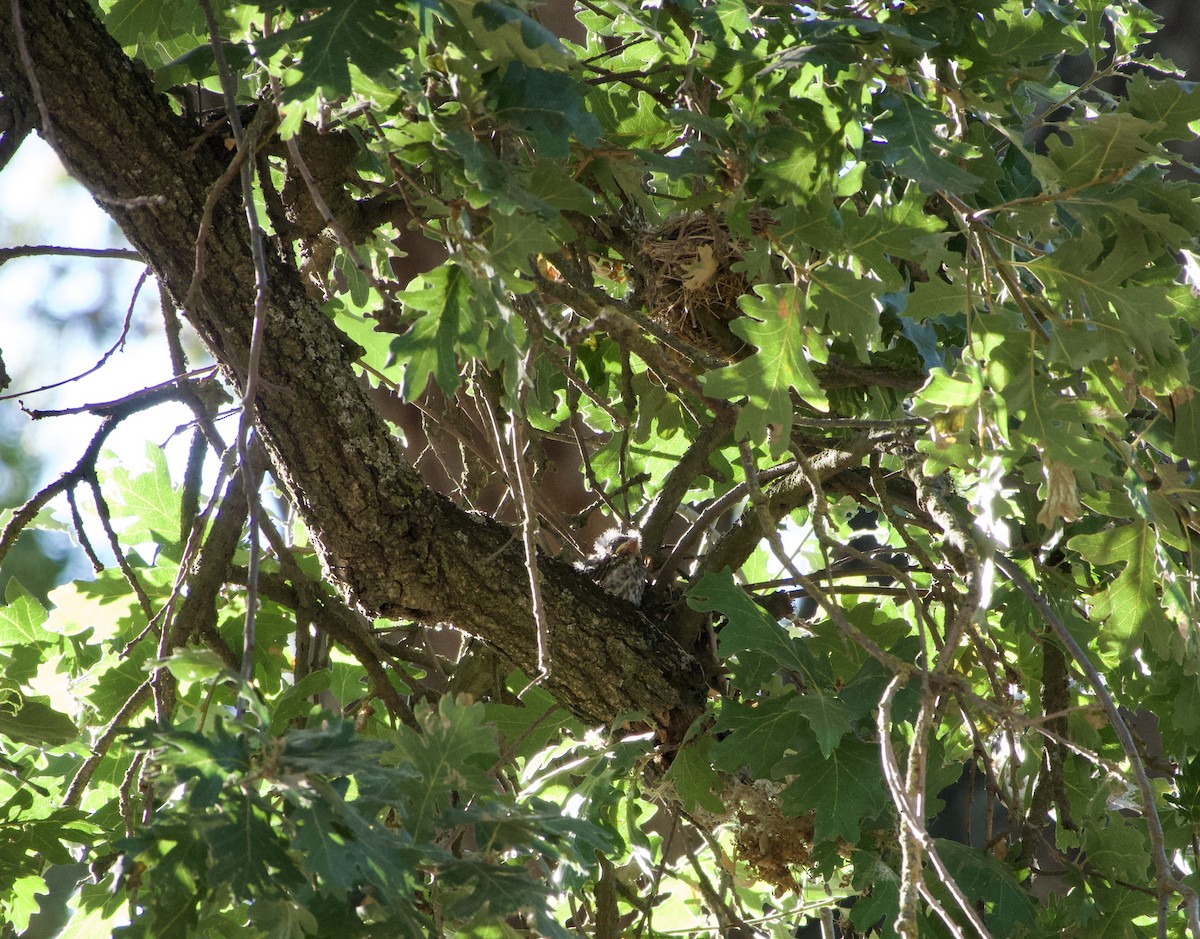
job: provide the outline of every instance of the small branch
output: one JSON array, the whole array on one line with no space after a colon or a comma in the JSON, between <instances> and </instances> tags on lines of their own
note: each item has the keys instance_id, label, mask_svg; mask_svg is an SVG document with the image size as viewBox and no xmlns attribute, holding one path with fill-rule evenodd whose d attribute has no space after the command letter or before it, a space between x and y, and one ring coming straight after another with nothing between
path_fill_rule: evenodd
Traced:
<instances>
[{"instance_id":1,"label":"small branch","mask_svg":"<svg viewBox=\"0 0 1200 939\"><path fill-rule=\"evenodd\" d=\"M675 516L684 497L697 478L705 469L712 454L718 447L732 426L732 414L716 415L708 426L704 427L668 474L640 526L642 552L652 557L660 552L668 527Z\"/></svg>"},{"instance_id":2,"label":"small branch","mask_svg":"<svg viewBox=\"0 0 1200 939\"><path fill-rule=\"evenodd\" d=\"M215 374L216 366L209 366L140 390L118 399L69 408L50 410L35 410L25 409L31 419L36 420L87 413L102 417L114 416L122 419L136 412L164 403L183 399L182 387L188 381L198 377L202 378Z\"/></svg>"},{"instance_id":3,"label":"small branch","mask_svg":"<svg viewBox=\"0 0 1200 939\"><path fill-rule=\"evenodd\" d=\"M93 571L98 574L105 569L91 543L86 531L81 513L79 509L75 493L75 487L67 488L66 495L71 514L74 527L82 549L92 565Z\"/></svg>"},{"instance_id":4,"label":"small branch","mask_svg":"<svg viewBox=\"0 0 1200 939\"><path fill-rule=\"evenodd\" d=\"M148 622L155 620L154 609L149 597L123 551L117 534L112 524L111 514L107 502L101 490L93 468L85 474L85 478L91 489L100 521L118 565L137 597L143 612Z\"/></svg>"},{"instance_id":5,"label":"small branch","mask_svg":"<svg viewBox=\"0 0 1200 939\"><path fill-rule=\"evenodd\" d=\"M42 507L55 497L76 485L94 471L94 464L106 439L119 424L121 418L115 415L109 415L100 426L75 466L38 492L16 511L0 537L0 560L1 562L23 529L35 518Z\"/></svg>"},{"instance_id":6,"label":"small branch","mask_svg":"<svg viewBox=\"0 0 1200 939\"><path fill-rule=\"evenodd\" d=\"M285 141L288 156L303 180L311 200L348 259L378 293L386 305L390 305L392 292L380 282L370 264L364 261L341 221L331 210L301 152L298 136L294 135ZM272 73L270 81L272 95L277 105L282 99L281 85L277 76Z\"/></svg>"},{"instance_id":7,"label":"small branch","mask_svg":"<svg viewBox=\"0 0 1200 939\"><path fill-rule=\"evenodd\" d=\"M303 574L288 553L282 564L291 586L270 574L260 574L260 588L263 596L310 617L313 624L330 638L345 647L362 665L370 680L370 689L384 704L393 716L414 729L419 727L414 714L391 682L384 664L386 653L370 630L364 627L357 614L336 599L324 596ZM244 571L234 568L232 582L245 582ZM278 536L271 526L265 529L269 543L274 543L272 535Z\"/></svg>"},{"instance_id":8,"label":"small branch","mask_svg":"<svg viewBox=\"0 0 1200 939\"><path fill-rule=\"evenodd\" d=\"M40 133L53 150L58 150L55 133L50 117L50 113L41 89L41 84L28 46L22 21L20 0L11 0L11 8L14 32L20 60L40 117Z\"/></svg>"},{"instance_id":9,"label":"small branch","mask_svg":"<svg viewBox=\"0 0 1200 939\"><path fill-rule=\"evenodd\" d=\"M99 249L46 245L23 245L0 249L0 266L11 260L27 257L42 256L56 256L107 259L118 259L144 262L143 256L135 250L127 248L103 248Z\"/></svg>"},{"instance_id":10,"label":"small branch","mask_svg":"<svg viewBox=\"0 0 1200 939\"><path fill-rule=\"evenodd\" d=\"M82 765L72 781L63 799L63 805L69 807L77 806L93 774L106 757L109 748L119 732L130 723L133 716L151 695L152 687L151 679L146 679L131 695L105 728L92 747L92 753Z\"/></svg>"},{"instance_id":11,"label":"small branch","mask_svg":"<svg viewBox=\"0 0 1200 939\"><path fill-rule=\"evenodd\" d=\"M244 147L240 145L233 158L207 192L195 241L195 254L192 278L180 306L186 311L193 307L205 277L206 246L212 229L216 205L236 176L244 172L243 167L274 119L272 108L260 105L251 122L245 129L243 140ZM245 171L253 171L248 166Z\"/></svg>"},{"instance_id":12,"label":"small branch","mask_svg":"<svg viewBox=\"0 0 1200 939\"><path fill-rule=\"evenodd\" d=\"M522 526L522 542L526 556L530 587L531 607L537 632L538 675L532 677L535 682L549 675L551 664L549 656L549 626L542 597L537 558L537 542L538 528L537 517L533 504L533 496L525 467L525 436L521 426L525 419L522 411L511 415L510 431L514 466L517 484L516 491L521 510Z\"/></svg>"},{"instance_id":13,"label":"small branch","mask_svg":"<svg viewBox=\"0 0 1200 939\"><path fill-rule=\"evenodd\" d=\"M861 462L876 446L875 436L868 432L834 444L827 444L823 452L812 458L808 473L797 463L786 477L771 487L767 495L768 516L772 520L771 527L811 497L810 480L820 484ZM726 567L736 571L746 561L764 536L761 517L754 513L747 513L714 547L705 559L701 572L718 571Z\"/></svg>"},{"instance_id":14,"label":"small branch","mask_svg":"<svg viewBox=\"0 0 1200 939\"><path fill-rule=\"evenodd\" d=\"M658 571L657 578L664 581L670 578L692 551L702 536L717 520L720 516L746 497L748 490L748 483L744 482L736 485L709 504L689 527L687 532L679 539L666 560ZM760 483L764 484L794 472L797 466L794 460L784 464L766 469L758 473Z\"/></svg>"}]
</instances>

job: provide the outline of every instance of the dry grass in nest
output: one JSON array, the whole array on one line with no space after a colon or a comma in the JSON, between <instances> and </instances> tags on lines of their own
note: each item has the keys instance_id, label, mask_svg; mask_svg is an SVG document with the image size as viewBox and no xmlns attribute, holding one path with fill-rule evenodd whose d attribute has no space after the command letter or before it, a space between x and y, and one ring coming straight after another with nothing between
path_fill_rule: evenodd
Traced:
<instances>
[{"instance_id":1,"label":"dry grass in nest","mask_svg":"<svg viewBox=\"0 0 1200 939\"><path fill-rule=\"evenodd\" d=\"M728 330L728 323L741 314L736 301L752 288L745 276L732 270L732 266L741 259L740 247L722 222L707 214L693 213L677 217L646 233L639 250L640 268L643 273L646 305L649 316L676 336L707 351L728 357L735 356L742 347L741 341Z\"/></svg>"},{"instance_id":2,"label":"dry grass in nest","mask_svg":"<svg viewBox=\"0 0 1200 939\"><path fill-rule=\"evenodd\" d=\"M801 886L795 873L810 866L814 819L811 813L800 817L785 816L780 810L777 786L760 784L737 784L734 794L739 804L736 813L735 837L738 859L749 867L759 878L773 886L777 897L789 892L800 892Z\"/></svg>"}]
</instances>

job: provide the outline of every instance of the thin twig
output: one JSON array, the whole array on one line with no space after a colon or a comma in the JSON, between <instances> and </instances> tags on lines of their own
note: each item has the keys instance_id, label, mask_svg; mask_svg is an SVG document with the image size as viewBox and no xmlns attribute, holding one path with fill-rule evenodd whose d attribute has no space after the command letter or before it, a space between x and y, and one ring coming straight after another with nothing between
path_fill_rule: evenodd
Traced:
<instances>
[{"instance_id":1,"label":"thin twig","mask_svg":"<svg viewBox=\"0 0 1200 939\"><path fill-rule=\"evenodd\" d=\"M74 777L63 799L63 805L69 807L77 806L93 774L106 757L109 748L122 728L128 726L133 716L149 697L152 689L151 679L147 679L134 691L110 721L92 747L92 753L82 765Z\"/></svg>"},{"instance_id":2,"label":"thin twig","mask_svg":"<svg viewBox=\"0 0 1200 939\"><path fill-rule=\"evenodd\" d=\"M16 398L21 398L65 386L81 379L97 371L105 365L114 353L123 348L129 333L135 304L150 271L147 267L140 276L136 284L117 340L105 351L97 362L85 371L69 378L28 390L0 396L0 401Z\"/></svg>"},{"instance_id":3,"label":"thin twig","mask_svg":"<svg viewBox=\"0 0 1200 939\"><path fill-rule=\"evenodd\" d=\"M40 117L40 134L49 146L57 152L57 139L33 60L27 45L25 32L22 21L20 0L11 0L14 33L20 58Z\"/></svg>"},{"instance_id":4,"label":"thin twig","mask_svg":"<svg viewBox=\"0 0 1200 939\"><path fill-rule=\"evenodd\" d=\"M58 148L57 138L50 115L27 43L21 16L20 0L11 0L13 26L20 59L41 119L40 132L47 144L57 152ZM121 199L101 191L93 185L86 186L95 200L121 208L138 208L165 204L166 200L163 195L138 197L130 199Z\"/></svg>"},{"instance_id":5,"label":"thin twig","mask_svg":"<svg viewBox=\"0 0 1200 939\"><path fill-rule=\"evenodd\" d=\"M667 580L690 553L703 534L721 515L747 496L749 483L743 482L734 486L728 491L711 502L691 524L684 536L680 538L657 574L659 580ZM797 465L794 460L756 473L761 485L796 471Z\"/></svg>"},{"instance_id":6,"label":"thin twig","mask_svg":"<svg viewBox=\"0 0 1200 939\"><path fill-rule=\"evenodd\" d=\"M95 462L106 439L119 424L122 418L111 414L101 424L76 465L33 496L15 512L0 537L0 560L1 562L23 529L34 519L45 504L83 479L88 472L93 471Z\"/></svg>"},{"instance_id":7,"label":"thin twig","mask_svg":"<svg viewBox=\"0 0 1200 939\"><path fill-rule=\"evenodd\" d=\"M342 223L330 208L300 150L298 135L292 135L285 142L289 157L304 182L309 195L325 224L333 234L345 255L376 291L386 304L391 304L391 292L379 280L370 264L363 259ZM281 82L273 73L270 78L271 92L277 107L282 100Z\"/></svg>"},{"instance_id":8,"label":"thin twig","mask_svg":"<svg viewBox=\"0 0 1200 939\"><path fill-rule=\"evenodd\" d=\"M102 417L115 416L124 417L138 411L183 398L181 387L187 381L194 378L205 378L215 373L216 366L208 366L137 391L118 399L61 409L23 409L34 420L88 413Z\"/></svg>"},{"instance_id":9,"label":"thin twig","mask_svg":"<svg viewBox=\"0 0 1200 939\"><path fill-rule=\"evenodd\" d=\"M247 684L253 676L257 598L257 576L260 559L258 539L261 509L258 493L259 475L254 471L250 450L250 438L256 415L257 386L267 312L269 285L263 234L259 223L253 181L256 138L244 131L236 101L236 83L225 57L219 26L210 0L198 0L204 14L223 95L225 111L236 141L243 206L247 223L255 278L255 294L250 345L236 447L242 467L248 507L249 567L243 640L242 677Z\"/></svg>"},{"instance_id":10,"label":"thin twig","mask_svg":"<svg viewBox=\"0 0 1200 939\"><path fill-rule=\"evenodd\" d=\"M81 547L92 565L94 572L98 574L104 570L104 566L100 560L87 535L82 516L79 509L74 486L66 489L66 496L72 517L72 521Z\"/></svg>"},{"instance_id":11,"label":"thin twig","mask_svg":"<svg viewBox=\"0 0 1200 939\"><path fill-rule=\"evenodd\" d=\"M733 423L731 415L715 415L711 422L698 433L691 445L668 473L652 503L645 513L640 529L642 552L652 558L659 553L669 525L676 515L683 498L708 465L709 459L725 437Z\"/></svg>"},{"instance_id":12,"label":"thin twig","mask_svg":"<svg viewBox=\"0 0 1200 939\"><path fill-rule=\"evenodd\" d=\"M541 594L541 588L537 560L537 545L538 523L533 504L533 495L524 465L525 441L522 425L525 419L523 413L519 411L511 416L510 431L518 497L522 518L522 538L530 584L531 610L537 631L538 673L532 680L539 681L549 676L551 668L549 626Z\"/></svg>"},{"instance_id":13,"label":"thin twig","mask_svg":"<svg viewBox=\"0 0 1200 939\"><path fill-rule=\"evenodd\" d=\"M118 565L137 597L142 610L148 621L152 621L156 618L153 605L146 591L122 550L119 538L112 524L111 514L107 502L100 488L98 479L93 468L87 472L84 477L92 491L98 516Z\"/></svg>"}]
</instances>

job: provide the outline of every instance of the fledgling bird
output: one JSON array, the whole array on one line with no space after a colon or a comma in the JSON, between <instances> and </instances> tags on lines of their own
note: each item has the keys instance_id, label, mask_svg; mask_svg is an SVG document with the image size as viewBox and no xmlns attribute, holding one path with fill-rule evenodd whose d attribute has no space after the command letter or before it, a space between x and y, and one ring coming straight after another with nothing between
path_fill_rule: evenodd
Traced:
<instances>
[{"instance_id":1,"label":"fledgling bird","mask_svg":"<svg viewBox=\"0 0 1200 939\"><path fill-rule=\"evenodd\" d=\"M646 559L640 553L640 535L636 532L628 532L615 527L597 538L592 554L579 566L585 573L608 593L636 605L641 604L648 578Z\"/></svg>"}]
</instances>

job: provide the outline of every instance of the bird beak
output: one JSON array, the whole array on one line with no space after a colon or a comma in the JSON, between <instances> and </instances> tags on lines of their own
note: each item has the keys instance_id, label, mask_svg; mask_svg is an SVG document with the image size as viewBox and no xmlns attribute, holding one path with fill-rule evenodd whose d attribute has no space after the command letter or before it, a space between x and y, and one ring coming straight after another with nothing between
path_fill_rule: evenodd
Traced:
<instances>
[{"instance_id":1,"label":"bird beak","mask_svg":"<svg viewBox=\"0 0 1200 939\"><path fill-rule=\"evenodd\" d=\"M613 553L620 556L634 556L640 551L640 540L636 537L629 537L616 547Z\"/></svg>"}]
</instances>

